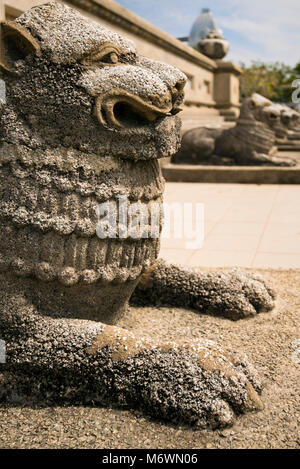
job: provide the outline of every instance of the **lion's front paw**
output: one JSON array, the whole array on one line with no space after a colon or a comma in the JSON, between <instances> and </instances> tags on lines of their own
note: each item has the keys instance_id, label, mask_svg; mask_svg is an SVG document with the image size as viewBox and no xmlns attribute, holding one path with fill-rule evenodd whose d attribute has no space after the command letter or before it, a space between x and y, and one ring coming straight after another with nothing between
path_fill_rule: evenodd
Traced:
<instances>
[{"instance_id":1,"label":"lion's front paw","mask_svg":"<svg viewBox=\"0 0 300 469\"><path fill-rule=\"evenodd\" d=\"M239 271L239 269L227 272L215 272L209 273L206 277L199 280L199 293L198 300L195 301L195 305L198 310L211 314L220 315L235 320L251 316L264 311L270 311L274 306L275 293L261 275Z\"/></svg>"},{"instance_id":2,"label":"lion's front paw","mask_svg":"<svg viewBox=\"0 0 300 469\"><path fill-rule=\"evenodd\" d=\"M186 424L199 428L209 427L216 428L231 425L234 421L237 415L253 410L261 410L263 406L258 393L260 386L259 380L254 369L248 362L246 357L236 358L223 350L211 341L196 340L192 342L173 343L158 345L145 349L130 361L130 372L127 376L126 382L130 391L128 400L155 417L169 421ZM120 386L122 379L114 384Z\"/></svg>"},{"instance_id":3,"label":"lion's front paw","mask_svg":"<svg viewBox=\"0 0 300 469\"><path fill-rule=\"evenodd\" d=\"M149 338L135 336L132 332L112 326L106 326L102 333L97 336L86 352L97 361L102 363L98 384L100 385L99 394L104 394L109 401L125 407L137 408L154 417L168 422L181 423L197 427L220 427L232 424L236 416L247 411L263 409L262 403L259 397L261 386L257 373L245 356L226 351L211 341L202 339L187 341L160 342Z\"/></svg>"},{"instance_id":4,"label":"lion's front paw","mask_svg":"<svg viewBox=\"0 0 300 469\"><path fill-rule=\"evenodd\" d=\"M275 166L288 167L293 167L297 165L297 162L294 160L290 158L285 158L275 157L275 156L271 158L271 164Z\"/></svg>"}]
</instances>

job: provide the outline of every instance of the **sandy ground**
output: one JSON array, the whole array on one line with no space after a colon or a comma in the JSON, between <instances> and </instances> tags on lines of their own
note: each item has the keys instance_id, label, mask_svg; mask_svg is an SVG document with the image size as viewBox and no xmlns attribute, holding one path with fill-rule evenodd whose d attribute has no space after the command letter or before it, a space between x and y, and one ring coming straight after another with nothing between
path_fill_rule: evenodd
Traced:
<instances>
[{"instance_id":1,"label":"sandy ground","mask_svg":"<svg viewBox=\"0 0 300 469\"><path fill-rule=\"evenodd\" d=\"M299 319L300 303L300 270L276 271L263 271L263 274L272 282L278 293L276 308L270 313L261 314L246 321L232 322L228 320L201 315L181 309L161 308L140 308L132 309L122 322L122 326L135 330L147 331L148 335L167 338L203 337L217 341L226 347L244 351L260 371L264 381L263 399L265 406L264 411L249 414L239 417L233 427L221 431L200 430L194 431L185 427L174 427L151 420L136 412L111 409L78 407L34 408L0 408L0 448L191 448L296 448L300 446L300 422L299 389L300 349L298 356L292 343L300 337Z\"/></svg>"}]
</instances>

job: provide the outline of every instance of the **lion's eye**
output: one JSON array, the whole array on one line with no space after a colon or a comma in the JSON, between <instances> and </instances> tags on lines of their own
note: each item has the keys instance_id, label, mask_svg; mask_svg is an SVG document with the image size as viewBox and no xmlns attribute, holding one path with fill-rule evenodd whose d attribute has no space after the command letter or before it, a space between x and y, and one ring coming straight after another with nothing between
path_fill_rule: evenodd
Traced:
<instances>
[{"instance_id":1,"label":"lion's eye","mask_svg":"<svg viewBox=\"0 0 300 469\"><path fill-rule=\"evenodd\" d=\"M106 63L110 63L114 64L118 63L119 59L119 58L116 52L112 52L110 53L105 55L100 61Z\"/></svg>"},{"instance_id":2,"label":"lion's eye","mask_svg":"<svg viewBox=\"0 0 300 469\"><path fill-rule=\"evenodd\" d=\"M109 64L114 65L118 63L119 63L119 59L120 55L119 51L114 47L108 46L107 45L100 50L88 55L82 59L81 60L81 64L87 67L96 67L100 65L101 64Z\"/></svg>"}]
</instances>

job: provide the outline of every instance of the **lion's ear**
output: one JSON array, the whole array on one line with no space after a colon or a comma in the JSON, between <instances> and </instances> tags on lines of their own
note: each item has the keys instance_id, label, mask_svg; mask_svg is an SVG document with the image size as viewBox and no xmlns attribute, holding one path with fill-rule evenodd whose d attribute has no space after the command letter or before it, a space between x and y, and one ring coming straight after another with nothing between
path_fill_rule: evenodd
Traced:
<instances>
[{"instance_id":1,"label":"lion's ear","mask_svg":"<svg viewBox=\"0 0 300 469\"><path fill-rule=\"evenodd\" d=\"M14 71L14 66L16 61L25 57L30 54L35 55L40 55L40 48L39 44L25 27L23 27L12 21L7 22L0 22L0 70L7 73Z\"/></svg>"}]
</instances>

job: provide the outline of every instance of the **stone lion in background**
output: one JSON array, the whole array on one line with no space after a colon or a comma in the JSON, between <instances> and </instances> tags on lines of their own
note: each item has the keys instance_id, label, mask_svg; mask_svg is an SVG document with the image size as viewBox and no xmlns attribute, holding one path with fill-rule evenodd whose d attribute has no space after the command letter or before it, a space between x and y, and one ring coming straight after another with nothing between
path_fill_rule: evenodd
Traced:
<instances>
[{"instance_id":1,"label":"stone lion in background","mask_svg":"<svg viewBox=\"0 0 300 469\"><path fill-rule=\"evenodd\" d=\"M1 286L0 309L0 338L7 343L7 363L0 366L1 378L0 397L2 402L85 403L114 405L141 409L147 414L172 422L181 422L198 427L216 427L231 424L237 414L263 407L258 394L261 387L257 374L246 358L209 341L155 342L113 325L127 308L130 296L135 303L177 305L208 314L218 314L231 319L239 319L272 309L274 305L274 293L261 276L237 271L198 273L156 260L159 250L159 237L136 238L122 232L122 221L118 219L119 237L101 239L96 232L99 203L112 203L126 196L130 206L141 201L149 211L152 203L161 203L164 186L157 159L177 152L180 141L180 120L176 115L183 100L184 75L173 67L141 57L137 53L132 42L86 19L68 7L54 1L30 10L16 20L2 24L1 48L1 66L6 85L7 101L0 109L0 188L0 268Z\"/></svg>"},{"instance_id":2,"label":"stone lion in background","mask_svg":"<svg viewBox=\"0 0 300 469\"><path fill-rule=\"evenodd\" d=\"M283 112L283 107L278 105L254 92L251 97L245 99L241 107L240 115L235 126L227 129L199 127L186 131L183 136L180 150L172 158L173 163L182 164L186 163L190 164L245 165L284 166L293 166L297 163L291 158L277 157L276 137L287 138L288 130L287 121L291 126L292 113Z\"/></svg>"},{"instance_id":3,"label":"stone lion in background","mask_svg":"<svg viewBox=\"0 0 300 469\"><path fill-rule=\"evenodd\" d=\"M272 104L279 110L280 114L281 121L284 126L287 130L286 135L276 134L276 135L280 140L281 143L283 143L287 140L300 140L300 113L294 109L286 105L279 104L275 103L277 104Z\"/></svg>"}]
</instances>

